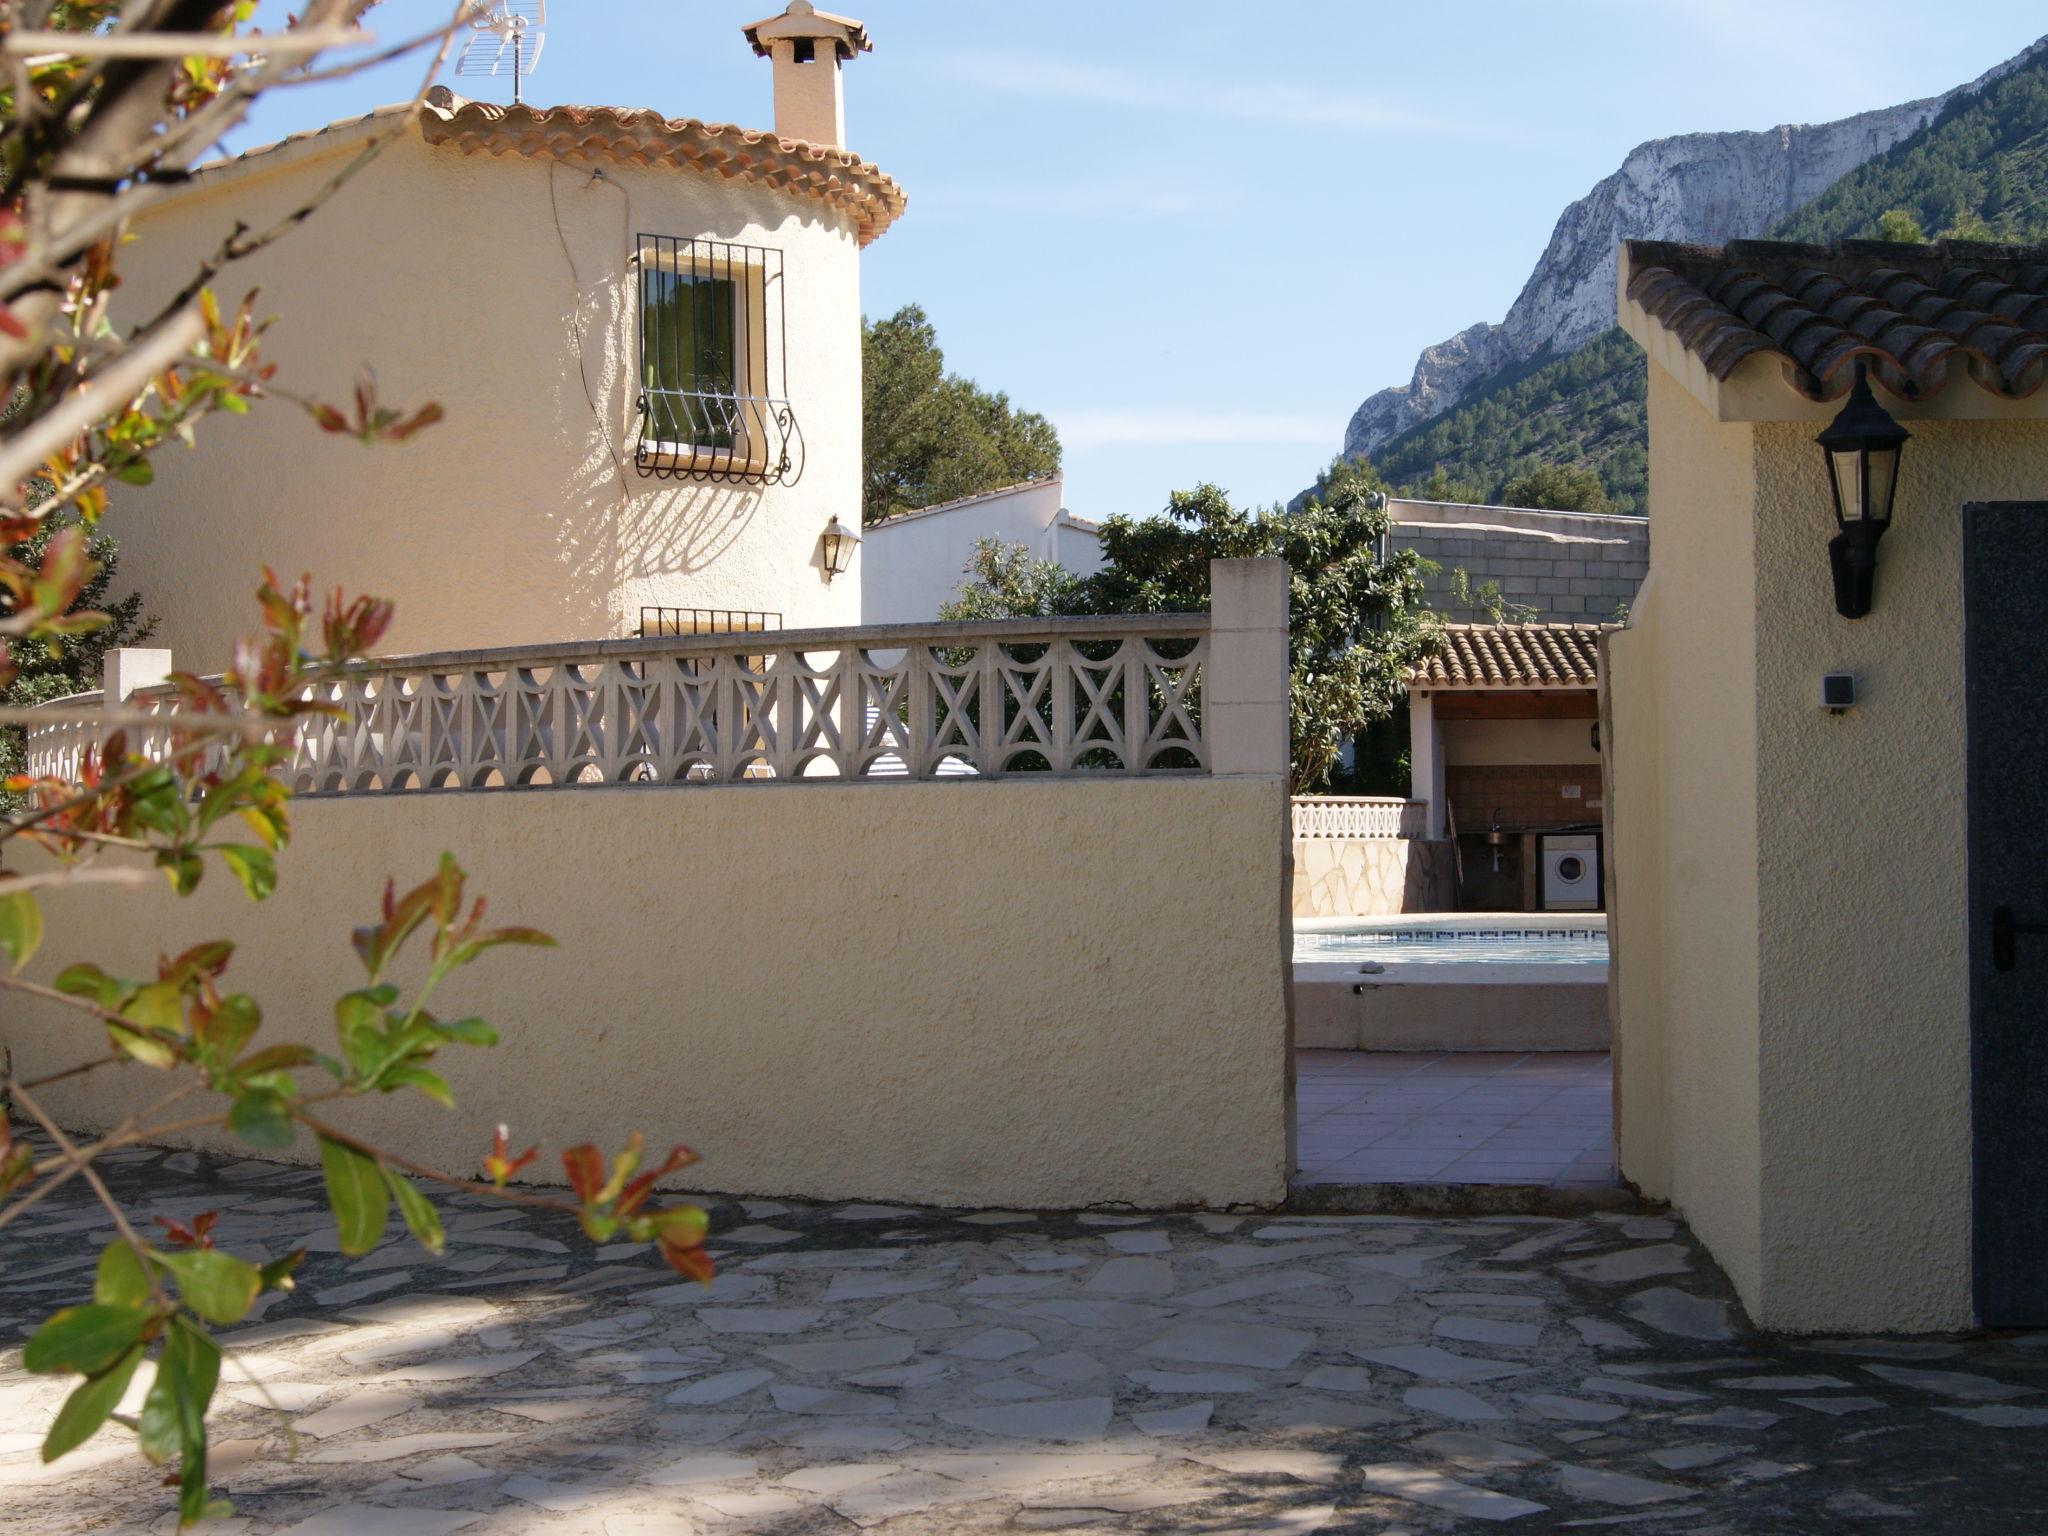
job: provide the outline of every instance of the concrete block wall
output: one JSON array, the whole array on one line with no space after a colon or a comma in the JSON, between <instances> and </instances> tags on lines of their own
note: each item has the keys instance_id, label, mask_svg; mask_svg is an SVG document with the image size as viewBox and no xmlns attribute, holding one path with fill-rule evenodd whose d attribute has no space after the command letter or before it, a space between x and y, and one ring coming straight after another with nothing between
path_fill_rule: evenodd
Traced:
<instances>
[{"instance_id":1,"label":"concrete block wall","mask_svg":"<svg viewBox=\"0 0 2048 1536\"><path fill-rule=\"evenodd\" d=\"M1648 571L1648 523L1642 518L1395 499L1390 504L1393 548L1411 548L1438 567L1425 580L1427 606L1456 622L1484 622L1493 617L1480 606L1453 597L1454 571L1465 570L1473 593L1490 581L1498 584L1504 601L1536 618L1568 622L1612 622L1632 599Z\"/></svg>"}]
</instances>

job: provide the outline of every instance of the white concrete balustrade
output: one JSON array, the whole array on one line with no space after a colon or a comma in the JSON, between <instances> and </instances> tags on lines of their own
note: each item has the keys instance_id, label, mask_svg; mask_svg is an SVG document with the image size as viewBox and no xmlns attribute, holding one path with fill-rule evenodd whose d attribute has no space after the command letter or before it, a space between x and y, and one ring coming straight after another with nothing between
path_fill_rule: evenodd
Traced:
<instances>
[{"instance_id":1,"label":"white concrete balustrade","mask_svg":"<svg viewBox=\"0 0 2048 1536\"><path fill-rule=\"evenodd\" d=\"M1424 837L1427 803L1393 797L1299 796L1291 800L1292 832L1296 839L1353 841Z\"/></svg>"},{"instance_id":2,"label":"white concrete balustrade","mask_svg":"<svg viewBox=\"0 0 2048 1536\"><path fill-rule=\"evenodd\" d=\"M316 685L311 695L335 710L304 719L283 777L301 795L604 784L1085 775L1145 776L1286 771L1285 570L1276 562L1215 562L1215 615L1135 615L614 640L384 658L353 665ZM166 725L130 727L130 740L157 754L169 743L175 696L165 685L133 687L168 672L169 653L112 653L105 692L62 700L53 709L108 704L166 716ZM28 770L72 780L106 734L107 721L72 718L29 730ZM1208 682L1218 664L1234 685L1224 698Z\"/></svg>"}]
</instances>

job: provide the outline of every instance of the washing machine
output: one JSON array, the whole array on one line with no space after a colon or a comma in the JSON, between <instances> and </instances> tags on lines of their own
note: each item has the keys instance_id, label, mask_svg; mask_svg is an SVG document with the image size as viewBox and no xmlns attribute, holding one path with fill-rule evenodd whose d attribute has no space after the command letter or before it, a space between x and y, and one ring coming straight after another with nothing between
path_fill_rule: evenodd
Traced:
<instances>
[{"instance_id":1,"label":"washing machine","mask_svg":"<svg viewBox=\"0 0 2048 1536\"><path fill-rule=\"evenodd\" d=\"M1598 910L1601 904L1600 838L1594 833L1546 834L1539 837L1540 905L1545 910Z\"/></svg>"}]
</instances>

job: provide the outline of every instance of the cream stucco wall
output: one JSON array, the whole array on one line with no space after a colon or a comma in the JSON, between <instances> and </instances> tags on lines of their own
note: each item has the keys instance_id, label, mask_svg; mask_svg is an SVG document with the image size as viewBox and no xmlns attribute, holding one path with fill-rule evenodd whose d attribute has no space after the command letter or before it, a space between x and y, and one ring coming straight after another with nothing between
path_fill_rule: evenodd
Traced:
<instances>
[{"instance_id":1,"label":"cream stucco wall","mask_svg":"<svg viewBox=\"0 0 2048 1536\"><path fill-rule=\"evenodd\" d=\"M1754 1310L1762 1273L1758 1083L1756 730L1754 542L1756 459L1751 426L1715 423L1661 368L1650 369L1650 503L1655 524L1651 579L1611 647L1615 724L1609 759L1615 798L1614 902L1609 921L1621 959L1615 978L1622 1174L1679 1205Z\"/></svg>"},{"instance_id":2,"label":"cream stucco wall","mask_svg":"<svg viewBox=\"0 0 2048 1536\"><path fill-rule=\"evenodd\" d=\"M1592 720L1445 720L1441 722L1441 738L1445 762L1452 766L1503 766L1599 762L1600 754L1592 747Z\"/></svg>"},{"instance_id":3,"label":"cream stucco wall","mask_svg":"<svg viewBox=\"0 0 2048 1536\"><path fill-rule=\"evenodd\" d=\"M318 432L295 405L273 397L242 418L202 423L197 450L159 453L153 487L117 489L107 524L122 546L121 582L142 592L181 664L206 672L223 664L231 636L252 625L258 563L397 599L391 652L605 637L633 632L641 604L781 611L789 628L860 622L859 568L828 584L818 566L817 537L831 516L856 524L860 447L859 250L846 216L815 200L679 169L464 153L405 133L299 231L217 279L225 304L260 286L259 312L279 317L263 344L283 388L345 402L358 368L371 365L390 404L442 403L448 419L403 445L369 448ZM807 467L794 487L764 487L643 478L632 465L637 325L633 241L640 232L766 245L784 253L788 388L808 447ZM301 201L358 147L346 132L262 154L149 213L124 255L120 315L133 318L189 276L194 260L241 219L260 226Z\"/></svg>"},{"instance_id":4,"label":"cream stucco wall","mask_svg":"<svg viewBox=\"0 0 2048 1536\"><path fill-rule=\"evenodd\" d=\"M1835 615L1824 545L1833 527L1820 457L1803 422L1758 427L1758 607L1758 741L1762 1134L1770 1176L1764 1209L1765 1317L1782 1328L1960 1328L1971 1323L1971 1171L1961 505L1968 500L2038 499L2048 487L2048 424L1910 419L1894 523L1882 546L1874 611L1853 623ZM1835 718L1816 706L1822 672L1855 673L1859 706ZM1845 1296L1842 1274L1859 1277Z\"/></svg>"},{"instance_id":5,"label":"cream stucco wall","mask_svg":"<svg viewBox=\"0 0 2048 1536\"><path fill-rule=\"evenodd\" d=\"M1955 1329L1973 1321L1960 505L1969 500L2037 498L2048 481L2048 428L2039 423L1908 417L1897 517L1882 547L1874 612L1853 622L1836 615L1825 551L1833 525L1812 422L1720 423L1660 367L1651 367L1651 515L1658 524L1651 583L1609 648L1613 751L1609 767L1620 1133L1623 1175L1680 1206L1722 1262L1759 1325L1792 1331ZM1831 717L1817 703L1822 673L1854 673L1858 707Z\"/></svg>"},{"instance_id":6,"label":"cream stucco wall","mask_svg":"<svg viewBox=\"0 0 2048 1536\"><path fill-rule=\"evenodd\" d=\"M142 975L160 952L228 932L240 943L228 980L260 997L273 1034L332 1047L332 999L359 982L347 929L371 914L386 876L423 877L440 848L456 850L498 919L545 926L560 949L498 951L450 983L439 1007L489 1017L505 1034L500 1048L443 1055L460 1107L452 1113L410 1096L346 1106L348 1123L452 1169L473 1169L497 1120L554 1149L586 1137L614 1145L632 1128L697 1148L696 1186L738 1193L1032 1206L1273 1203L1283 1196L1289 1160L1285 921L1286 785L1278 776L1165 780L565 789L299 800L277 895L254 906L218 871L192 899L75 889L48 900L52 934L92 932L94 958ZM29 1074L97 1050L90 1033L50 1014L11 1014L0 1034ZM103 1126L161 1085L154 1073L92 1075L56 1103L72 1126ZM59 938L36 964L41 977L77 957ZM53 1052L45 1030L63 1029L72 1049Z\"/></svg>"}]
</instances>

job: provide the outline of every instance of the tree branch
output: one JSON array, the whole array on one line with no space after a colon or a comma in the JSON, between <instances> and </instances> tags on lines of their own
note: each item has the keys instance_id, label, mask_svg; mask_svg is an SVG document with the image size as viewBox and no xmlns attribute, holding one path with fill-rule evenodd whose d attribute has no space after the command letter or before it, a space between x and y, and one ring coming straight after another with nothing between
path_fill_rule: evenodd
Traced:
<instances>
[{"instance_id":1,"label":"tree branch","mask_svg":"<svg viewBox=\"0 0 2048 1536\"><path fill-rule=\"evenodd\" d=\"M375 1160L456 1189L489 1196L512 1203L572 1215L580 1215L580 1207L560 1200L503 1189L489 1182L464 1179L386 1151L310 1116L295 1106L292 1116L320 1136L337 1142Z\"/></svg>"},{"instance_id":2,"label":"tree branch","mask_svg":"<svg viewBox=\"0 0 2048 1536\"><path fill-rule=\"evenodd\" d=\"M12 1074L0 1081L11 1100L21 1105L42 1127L87 1181L101 1204L112 1218L117 1231L133 1252L143 1272L149 1279L152 1295L162 1300L161 1284L154 1267L150 1264L147 1246L131 1225L125 1214L87 1158L81 1158L78 1150Z\"/></svg>"}]
</instances>

